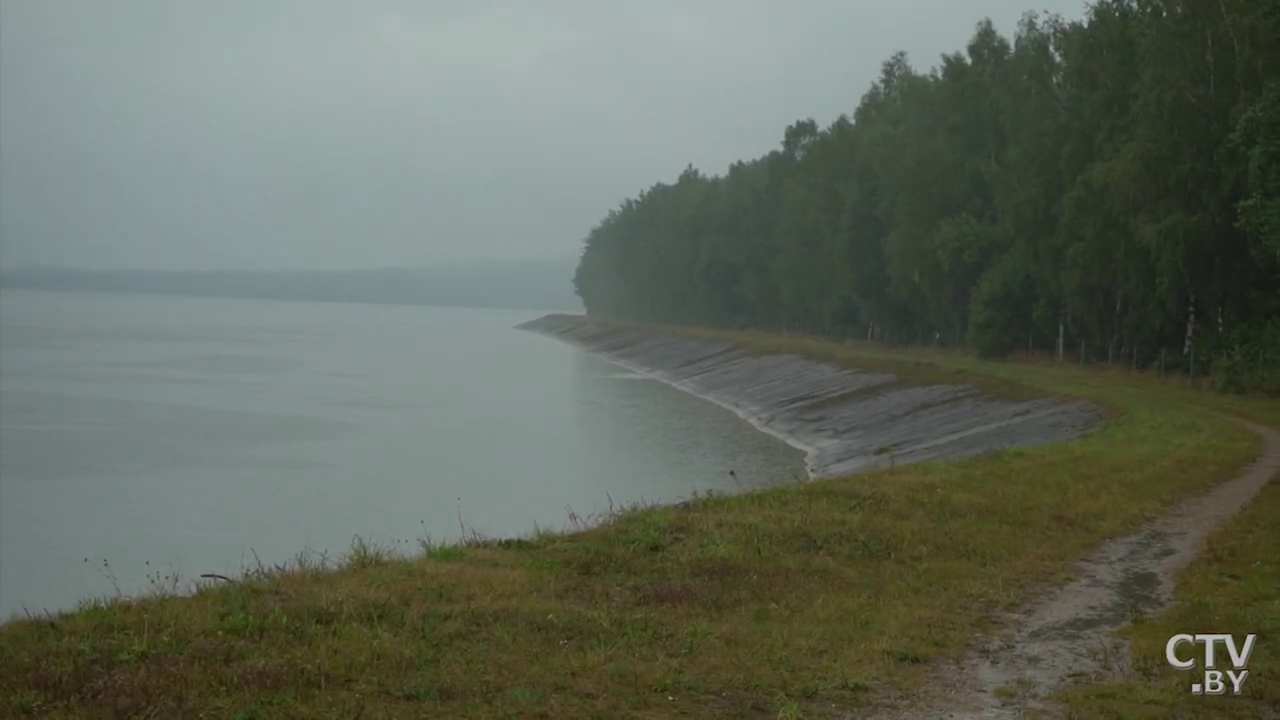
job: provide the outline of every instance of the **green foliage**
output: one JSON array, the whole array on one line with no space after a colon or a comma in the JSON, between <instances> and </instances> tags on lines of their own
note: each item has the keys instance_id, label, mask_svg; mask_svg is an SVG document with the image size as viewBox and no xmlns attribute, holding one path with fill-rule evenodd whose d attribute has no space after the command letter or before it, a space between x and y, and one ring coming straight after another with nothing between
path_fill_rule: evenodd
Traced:
<instances>
[{"instance_id":1,"label":"green foliage","mask_svg":"<svg viewBox=\"0 0 1280 720\"><path fill-rule=\"evenodd\" d=\"M1261 99L1242 117L1234 139L1246 154L1248 195L1240 204L1240 225L1247 235L1259 262L1274 267L1280 263L1280 82L1269 85Z\"/></svg>"},{"instance_id":2,"label":"green foliage","mask_svg":"<svg viewBox=\"0 0 1280 720\"><path fill-rule=\"evenodd\" d=\"M1183 350L1217 359L1216 370L1235 373L1230 354L1241 328L1261 328L1280 309L1280 42L1280 5L1271 0L1099 0L1079 22L1028 14L1010 41L983 20L965 49L924 73L912 67L903 52L890 57L854 112L824 128L808 118L786 127L779 149L713 177L687 167L673 185L658 184L613 211L588 235L576 285L589 313L626 319L914 342L968 337L984 355L997 356L1019 347L1052 348L1061 334L1067 347L1087 346L1095 357L1134 358L1151 365L1164 349L1173 363L1190 363ZM1223 387L1238 387L1237 372Z\"/></svg>"},{"instance_id":3,"label":"green foliage","mask_svg":"<svg viewBox=\"0 0 1280 720\"><path fill-rule=\"evenodd\" d=\"M1034 286L1020 258L1012 254L1004 257L983 276L974 292L969 313L969 338L981 357L992 358L1006 356L1018 347L1028 336L1030 303L1034 298Z\"/></svg>"},{"instance_id":4,"label":"green foliage","mask_svg":"<svg viewBox=\"0 0 1280 720\"><path fill-rule=\"evenodd\" d=\"M1244 327L1239 329L1226 349L1215 358L1213 364L1213 374L1218 387L1225 392L1280 395L1280 318L1273 317L1265 325Z\"/></svg>"}]
</instances>

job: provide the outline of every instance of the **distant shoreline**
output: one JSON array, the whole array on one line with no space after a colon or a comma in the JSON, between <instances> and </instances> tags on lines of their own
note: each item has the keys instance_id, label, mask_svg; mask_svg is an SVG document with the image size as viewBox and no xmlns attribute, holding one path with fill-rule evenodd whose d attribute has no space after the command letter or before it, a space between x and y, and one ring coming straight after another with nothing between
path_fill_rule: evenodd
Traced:
<instances>
[{"instance_id":1,"label":"distant shoreline","mask_svg":"<svg viewBox=\"0 0 1280 720\"><path fill-rule=\"evenodd\" d=\"M581 311L581 305L572 289L575 260L476 263L462 266L335 271L173 271L42 269L0 272L0 288L73 292L89 292L313 302L337 302L370 304L549 311Z\"/></svg>"},{"instance_id":2,"label":"distant shoreline","mask_svg":"<svg viewBox=\"0 0 1280 720\"><path fill-rule=\"evenodd\" d=\"M202 299L248 300L283 302L372 305L406 307L427 307L457 309L526 311L534 313L552 314L581 312L581 308L565 308L513 305L469 303L442 301L401 301L368 299L292 297L159 291L131 289L87 288L63 288L24 286L0 284L0 291L27 291L57 293L105 294L126 296L175 297Z\"/></svg>"}]
</instances>

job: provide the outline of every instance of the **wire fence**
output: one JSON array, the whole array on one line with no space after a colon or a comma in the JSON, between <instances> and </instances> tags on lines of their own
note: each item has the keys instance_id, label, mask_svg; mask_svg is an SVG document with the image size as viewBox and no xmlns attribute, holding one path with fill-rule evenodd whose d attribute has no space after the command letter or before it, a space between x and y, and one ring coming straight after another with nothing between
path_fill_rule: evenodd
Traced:
<instances>
[{"instance_id":1,"label":"wire fence","mask_svg":"<svg viewBox=\"0 0 1280 720\"><path fill-rule=\"evenodd\" d=\"M1208 347L1195 343L1188 347L1126 345L1121 346L1091 343L1086 340L1065 340L1060 352L1055 341L1050 343L1029 335L1024 346L1012 352L1008 358L1044 362L1055 362L1097 369L1101 368L1146 375L1169 380L1185 380L1189 385L1209 387L1214 386L1215 365L1221 365L1221 354ZM956 331L950 333L936 332L889 332L876 329L868 332L846 335L841 339L847 344L866 344L887 349L930 349L940 352L971 354L975 351L968 343L967 333ZM1276 373L1280 358L1260 348L1233 359L1232 372L1255 373L1258 377ZM827 335L792 332L788 334L830 339Z\"/></svg>"}]
</instances>

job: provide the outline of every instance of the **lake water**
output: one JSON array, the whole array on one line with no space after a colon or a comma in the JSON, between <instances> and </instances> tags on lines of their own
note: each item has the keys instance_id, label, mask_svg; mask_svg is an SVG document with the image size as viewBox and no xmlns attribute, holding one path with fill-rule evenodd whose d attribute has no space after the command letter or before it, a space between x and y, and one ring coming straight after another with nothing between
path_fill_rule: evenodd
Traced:
<instances>
[{"instance_id":1,"label":"lake water","mask_svg":"<svg viewBox=\"0 0 1280 720\"><path fill-rule=\"evenodd\" d=\"M153 574L235 573L246 566L286 561L305 549L344 554L357 534L372 542L415 548L418 539L456 540L461 526L491 536L518 536L539 527L564 528L572 512L584 517L614 504L676 501L698 491L757 486L802 474L802 455L722 409L652 380L643 379L555 340L512 329L538 312L0 290L0 622L15 612L66 609L85 597L144 590Z\"/></svg>"}]
</instances>

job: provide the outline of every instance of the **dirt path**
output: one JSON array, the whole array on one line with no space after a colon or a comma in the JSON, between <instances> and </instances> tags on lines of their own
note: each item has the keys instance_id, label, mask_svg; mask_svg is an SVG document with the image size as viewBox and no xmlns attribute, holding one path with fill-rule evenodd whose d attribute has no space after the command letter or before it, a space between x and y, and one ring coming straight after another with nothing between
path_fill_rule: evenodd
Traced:
<instances>
[{"instance_id":1,"label":"dirt path","mask_svg":"<svg viewBox=\"0 0 1280 720\"><path fill-rule=\"evenodd\" d=\"M1132 535L1110 541L1078 566L1079 578L1033 607L1008 618L1009 633L978 651L958 671L955 692L947 708L906 713L901 717L966 719L1016 717L1068 680L1116 677L1129 666L1127 647L1111 638L1112 632L1129 624L1137 612L1150 615L1171 604L1176 575L1195 558L1205 537L1225 520L1240 511L1280 469L1280 431L1233 418L1235 422L1262 436L1263 448L1260 457L1237 476L1204 495L1190 499Z\"/></svg>"}]
</instances>

